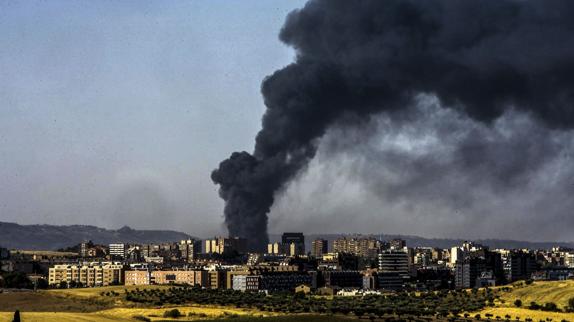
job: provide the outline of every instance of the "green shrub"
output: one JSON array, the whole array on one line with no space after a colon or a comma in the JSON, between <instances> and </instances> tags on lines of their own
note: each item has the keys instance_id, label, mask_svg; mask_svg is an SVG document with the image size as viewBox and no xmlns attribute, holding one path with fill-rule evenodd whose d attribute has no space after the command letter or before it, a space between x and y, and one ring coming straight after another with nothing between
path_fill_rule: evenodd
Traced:
<instances>
[{"instance_id":1,"label":"green shrub","mask_svg":"<svg viewBox=\"0 0 574 322\"><path fill-rule=\"evenodd\" d=\"M151 319L145 316L141 315L135 315L133 316L132 317L132 318L139 321L150 322L151 320Z\"/></svg>"},{"instance_id":2,"label":"green shrub","mask_svg":"<svg viewBox=\"0 0 574 322\"><path fill-rule=\"evenodd\" d=\"M183 316L179 310L177 309L173 309L171 310L165 311L163 315L164 318L178 318Z\"/></svg>"}]
</instances>

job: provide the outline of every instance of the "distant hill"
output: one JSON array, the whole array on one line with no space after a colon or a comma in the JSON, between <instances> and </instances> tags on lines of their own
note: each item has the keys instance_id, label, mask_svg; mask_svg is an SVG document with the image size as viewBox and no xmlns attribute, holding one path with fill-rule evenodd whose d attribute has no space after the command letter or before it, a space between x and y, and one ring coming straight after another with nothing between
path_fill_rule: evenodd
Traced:
<instances>
[{"instance_id":1,"label":"distant hill","mask_svg":"<svg viewBox=\"0 0 574 322\"><path fill-rule=\"evenodd\" d=\"M52 225L21 225L13 223L0 222L0 246L11 249L42 250L54 250L71 246L78 244L85 240L91 240L95 243L100 244L107 244L116 242L135 243L153 243L160 242L177 241L188 238L194 238L189 235L181 232L164 230L136 230L129 227L125 226L117 230L110 230L93 226L81 225L60 226Z\"/></svg>"},{"instance_id":2,"label":"distant hill","mask_svg":"<svg viewBox=\"0 0 574 322\"><path fill-rule=\"evenodd\" d=\"M497 239L480 239L471 241L487 246L493 249L499 248L512 249L528 248L531 249L549 249L557 246L574 248L574 242L535 242L511 240ZM448 248L460 245L466 240L461 239L433 238L426 238L417 236L403 235L383 235L372 235L383 240L389 240L399 238L404 239L409 247L429 247ZM311 242L315 239L320 238L328 240L330 249L333 240L346 236L349 237L357 236L357 234L305 234L306 249L311 250ZM270 237L271 242L280 241L281 235L273 234Z\"/></svg>"}]
</instances>

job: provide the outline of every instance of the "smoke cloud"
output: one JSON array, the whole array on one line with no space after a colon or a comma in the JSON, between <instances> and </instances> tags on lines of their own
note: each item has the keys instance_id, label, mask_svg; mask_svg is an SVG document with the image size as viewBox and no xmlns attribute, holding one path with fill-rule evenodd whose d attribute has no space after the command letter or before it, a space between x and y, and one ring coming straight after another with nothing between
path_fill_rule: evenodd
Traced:
<instances>
[{"instance_id":1,"label":"smoke cloud","mask_svg":"<svg viewBox=\"0 0 574 322\"><path fill-rule=\"evenodd\" d=\"M526 117L540 126L540 133L523 133L536 140L536 135L570 129L574 124L574 43L570 40L574 27L574 3L567 0L530 1L526 0L435 0L421 1L395 0L354 2L339 0L309 1L304 8L290 13L279 38L297 51L297 61L266 78L261 87L266 109L253 154L245 152L235 153L211 174L213 181L220 186L220 195L225 201L225 222L231 235L248 238L252 249L261 249L267 241L267 215L278 192L303 169L316 154L319 141L329 129L342 126L357 128L369 123L373 117L389 116L388 120L402 124L412 123L425 116L418 108L421 95L433 96L440 107L456 111L458 117L491 129L496 121L508 118L507 125L513 126L512 116ZM529 159L484 159L482 154L494 155L506 146L504 137L489 130L477 130L458 142L451 155L462 169L479 172L494 167L495 176L487 176L488 183L504 190L523 184L524 173L530 173L546 163L546 149L560 149L559 145L541 146L528 155ZM422 158L407 158L403 154L386 152L383 160L397 166L414 162L421 173L431 173L438 163ZM381 192L390 198L409 197L410 189L395 189ZM397 187L412 187L411 177L396 175ZM456 129L445 127L439 130L439 138L451 138ZM461 195L461 207L465 207L465 196ZM445 178L449 178L449 169L443 169Z\"/></svg>"},{"instance_id":2,"label":"smoke cloud","mask_svg":"<svg viewBox=\"0 0 574 322\"><path fill-rule=\"evenodd\" d=\"M574 150L574 131L550 129L522 112L508 111L491 124L474 121L456 110L442 108L434 97L425 97L412 108L393 115L382 115L361 126L332 126L321 140L315 157L306 169L296 176L279 195L271 211L270 229L274 232L287 231L302 231L318 233L351 232L398 234L411 234L429 237L482 239L489 238L547 241L570 240L574 219L571 215L574 202L571 197L574 192L574 168L571 163Z\"/></svg>"}]
</instances>

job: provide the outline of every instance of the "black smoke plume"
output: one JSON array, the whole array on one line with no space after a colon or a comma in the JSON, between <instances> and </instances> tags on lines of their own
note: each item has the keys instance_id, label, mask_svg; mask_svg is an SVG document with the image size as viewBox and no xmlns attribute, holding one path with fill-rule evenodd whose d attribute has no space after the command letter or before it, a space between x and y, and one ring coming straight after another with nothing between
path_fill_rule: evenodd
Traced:
<instances>
[{"instance_id":1,"label":"black smoke plume","mask_svg":"<svg viewBox=\"0 0 574 322\"><path fill-rule=\"evenodd\" d=\"M252 249L261 249L267 241L267 215L273 203L275 194L301 170L316 153L317 142L331 126L341 123L360 125L376 114L403 111L415 104L417 95L425 94L437 97L442 107L455 109L473 120L489 124L509 110L524 112L551 129L568 129L574 126L574 2L567 0L379 0L368 1L319 0L308 2L305 7L290 13L280 35L280 40L296 49L297 61L265 79L262 88L266 110L253 155L246 152L235 153L211 174L213 181L220 186L220 195L225 201L225 219L230 235L249 238Z\"/></svg>"}]
</instances>

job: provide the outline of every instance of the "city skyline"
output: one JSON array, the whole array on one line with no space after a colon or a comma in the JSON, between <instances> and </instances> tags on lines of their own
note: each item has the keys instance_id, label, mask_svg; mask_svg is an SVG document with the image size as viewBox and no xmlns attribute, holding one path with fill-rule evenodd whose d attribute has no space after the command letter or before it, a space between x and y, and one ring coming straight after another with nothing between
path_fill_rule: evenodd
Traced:
<instances>
[{"instance_id":1,"label":"city skyline","mask_svg":"<svg viewBox=\"0 0 574 322\"><path fill-rule=\"evenodd\" d=\"M574 322L574 51L574 0L124 0L120 1L0 0L0 321L63 321L418 322Z\"/></svg>"}]
</instances>

